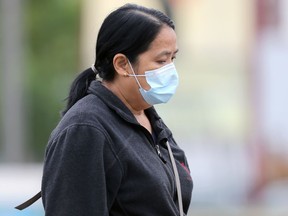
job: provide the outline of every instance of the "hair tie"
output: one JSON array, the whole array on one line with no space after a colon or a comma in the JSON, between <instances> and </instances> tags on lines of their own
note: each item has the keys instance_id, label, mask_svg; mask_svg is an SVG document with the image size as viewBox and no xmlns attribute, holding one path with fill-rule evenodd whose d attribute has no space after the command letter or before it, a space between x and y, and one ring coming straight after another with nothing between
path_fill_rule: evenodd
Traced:
<instances>
[{"instance_id":1,"label":"hair tie","mask_svg":"<svg viewBox=\"0 0 288 216\"><path fill-rule=\"evenodd\" d=\"M95 74L96 76L98 74L94 64L92 64L91 68Z\"/></svg>"},{"instance_id":2,"label":"hair tie","mask_svg":"<svg viewBox=\"0 0 288 216\"><path fill-rule=\"evenodd\" d=\"M94 73L96 78L94 79L102 81L103 80L100 76L98 71L96 69L94 64L92 64L91 68Z\"/></svg>"}]
</instances>

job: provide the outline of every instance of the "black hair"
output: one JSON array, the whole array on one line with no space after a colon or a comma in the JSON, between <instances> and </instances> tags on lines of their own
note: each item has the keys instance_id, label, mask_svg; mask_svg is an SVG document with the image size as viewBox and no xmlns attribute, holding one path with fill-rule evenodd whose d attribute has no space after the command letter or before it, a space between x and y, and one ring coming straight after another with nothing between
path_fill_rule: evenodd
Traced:
<instances>
[{"instance_id":1,"label":"black hair","mask_svg":"<svg viewBox=\"0 0 288 216\"><path fill-rule=\"evenodd\" d=\"M113 65L113 58L117 53L121 53L127 56L131 63L135 63L139 54L140 54L148 50L151 43L156 37L165 24L175 30L173 22L170 18L160 11L150 8L148 8L134 4L125 4L125 5L112 12L106 17L101 26L98 35L96 45L96 57L94 65L95 69L93 72L92 68L87 69L78 75L71 85L66 108L62 113L63 115L80 99L87 95L87 91L91 81L95 79L95 74L100 76L103 80L110 81L114 80L115 72Z\"/></svg>"}]
</instances>

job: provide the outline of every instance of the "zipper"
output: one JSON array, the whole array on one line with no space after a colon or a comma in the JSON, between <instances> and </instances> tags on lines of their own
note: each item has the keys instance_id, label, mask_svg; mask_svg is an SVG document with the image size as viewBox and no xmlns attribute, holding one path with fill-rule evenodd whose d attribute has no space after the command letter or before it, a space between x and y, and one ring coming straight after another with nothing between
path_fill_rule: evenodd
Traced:
<instances>
[{"instance_id":1,"label":"zipper","mask_svg":"<svg viewBox=\"0 0 288 216\"><path fill-rule=\"evenodd\" d=\"M155 142L152 136L148 130L141 125L139 123L138 127L139 126L143 129L144 133L148 139L148 141L149 139L151 144L156 150L156 152L158 156L162 161L165 165L167 162L162 155L160 150L160 146L157 144L155 144Z\"/></svg>"},{"instance_id":2,"label":"zipper","mask_svg":"<svg viewBox=\"0 0 288 216\"><path fill-rule=\"evenodd\" d=\"M160 146L157 144L155 144L155 147L157 154L159 157L163 162L164 163L166 164L167 162L163 157L160 150Z\"/></svg>"}]
</instances>

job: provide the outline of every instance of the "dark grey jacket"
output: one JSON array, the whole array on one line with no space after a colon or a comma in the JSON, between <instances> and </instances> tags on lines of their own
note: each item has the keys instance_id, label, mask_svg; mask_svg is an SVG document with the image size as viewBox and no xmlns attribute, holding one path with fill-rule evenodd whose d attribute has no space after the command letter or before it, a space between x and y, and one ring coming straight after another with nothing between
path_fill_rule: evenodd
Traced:
<instances>
[{"instance_id":1,"label":"dark grey jacket","mask_svg":"<svg viewBox=\"0 0 288 216\"><path fill-rule=\"evenodd\" d=\"M152 125L155 136L154 137L143 127L138 123L128 108L111 92L98 81L93 81L90 86L88 95L79 101L66 113L52 133L47 146L42 183L42 197L46 216L122 216L126 215L133 216L174 216L179 215L175 182L173 172L165 142L169 139L178 168L181 181L184 210L187 213L191 198L192 184L185 155L175 142L170 131L157 114L153 107L145 111ZM159 146L161 154L156 153Z\"/></svg>"}]
</instances>

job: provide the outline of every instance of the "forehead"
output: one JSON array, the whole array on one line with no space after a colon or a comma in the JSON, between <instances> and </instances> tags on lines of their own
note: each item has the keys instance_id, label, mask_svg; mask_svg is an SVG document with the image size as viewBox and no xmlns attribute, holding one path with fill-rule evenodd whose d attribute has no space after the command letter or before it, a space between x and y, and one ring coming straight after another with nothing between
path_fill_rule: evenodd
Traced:
<instances>
[{"instance_id":1,"label":"forehead","mask_svg":"<svg viewBox=\"0 0 288 216\"><path fill-rule=\"evenodd\" d=\"M177 37L175 31L171 28L167 26L164 26L160 31L152 43L151 43L149 48L147 52L153 53L153 54L157 55L157 53L161 53L165 52L174 53L178 50L177 41Z\"/></svg>"}]
</instances>

